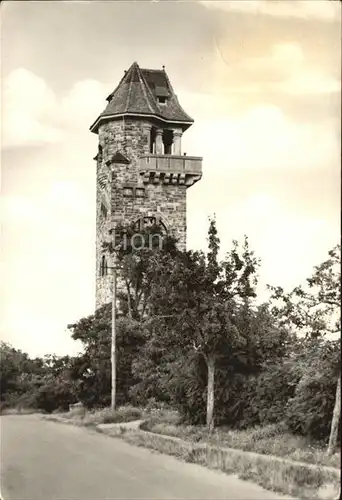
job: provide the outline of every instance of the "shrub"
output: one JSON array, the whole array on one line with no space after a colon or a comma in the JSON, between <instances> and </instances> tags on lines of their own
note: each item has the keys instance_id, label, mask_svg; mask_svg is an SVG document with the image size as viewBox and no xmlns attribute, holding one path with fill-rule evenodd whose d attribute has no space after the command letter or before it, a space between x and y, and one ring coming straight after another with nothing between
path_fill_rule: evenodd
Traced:
<instances>
[{"instance_id":1,"label":"shrub","mask_svg":"<svg viewBox=\"0 0 342 500\"><path fill-rule=\"evenodd\" d=\"M103 418L103 423L119 423L132 421L142 419L142 411L137 408L129 406L124 407L120 407L115 411L109 411L104 413Z\"/></svg>"},{"instance_id":2,"label":"shrub","mask_svg":"<svg viewBox=\"0 0 342 500\"><path fill-rule=\"evenodd\" d=\"M327 441L330 431L331 419L334 406L336 386L336 380L332 379L329 380L318 373L316 378L303 378L301 382L297 386L294 397L290 399L287 405L285 415L285 420L288 427L292 432L297 433L315 440L323 441Z\"/></svg>"},{"instance_id":3,"label":"shrub","mask_svg":"<svg viewBox=\"0 0 342 500\"><path fill-rule=\"evenodd\" d=\"M273 423L278 423L284 421L284 411L288 401L294 395L295 389L298 379L291 370L293 361L286 360L277 364L265 365L259 374L251 377L247 380L242 392L243 408L243 413L239 427L244 428L254 425L263 425Z\"/></svg>"},{"instance_id":4,"label":"shrub","mask_svg":"<svg viewBox=\"0 0 342 500\"><path fill-rule=\"evenodd\" d=\"M82 425L93 425L115 423L121 423L128 422L136 420L140 420L142 417L142 411L137 408L129 406L121 407L114 411L110 408L105 408L96 410L88 411L84 410L84 414L82 416ZM70 419L74 417L77 419L79 413L74 414L71 412L69 412Z\"/></svg>"}]
</instances>

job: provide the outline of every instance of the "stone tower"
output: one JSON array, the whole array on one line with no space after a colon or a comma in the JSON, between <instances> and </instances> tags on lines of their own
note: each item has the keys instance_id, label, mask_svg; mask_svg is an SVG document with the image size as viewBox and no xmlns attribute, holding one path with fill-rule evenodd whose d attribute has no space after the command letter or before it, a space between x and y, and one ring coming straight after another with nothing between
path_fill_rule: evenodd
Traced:
<instances>
[{"instance_id":1,"label":"stone tower","mask_svg":"<svg viewBox=\"0 0 342 500\"><path fill-rule=\"evenodd\" d=\"M202 158L182 155L181 145L182 135L194 122L181 107L175 94L164 68L160 70L141 69L135 61L125 74L116 88L107 98L108 105L89 129L99 135L98 151L95 159L97 163L96 238L96 308L110 301L112 292L111 273L106 270L110 264L109 257L102 248L103 242L110 240L109 231L118 224L128 224L138 222L145 224L153 224L157 221L170 234L177 238L179 247L186 248L186 190L202 177Z\"/></svg>"}]
</instances>

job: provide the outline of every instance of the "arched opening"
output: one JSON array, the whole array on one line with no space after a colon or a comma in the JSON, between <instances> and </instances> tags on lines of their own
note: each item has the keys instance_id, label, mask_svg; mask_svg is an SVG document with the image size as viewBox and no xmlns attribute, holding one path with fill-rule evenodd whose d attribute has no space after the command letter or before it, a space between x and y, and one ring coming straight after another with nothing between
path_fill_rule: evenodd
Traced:
<instances>
[{"instance_id":1,"label":"arched opening","mask_svg":"<svg viewBox=\"0 0 342 500\"><path fill-rule=\"evenodd\" d=\"M101 259L100 266L100 276L102 277L106 276L108 272L108 268L107 261L105 255L103 255Z\"/></svg>"},{"instance_id":2,"label":"arched opening","mask_svg":"<svg viewBox=\"0 0 342 500\"><path fill-rule=\"evenodd\" d=\"M163 235L165 235L168 233L167 228L163 221L162 221L161 217L157 216L142 216L133 223L133 226L136 231L143 231L144 229L148 229L152 227L158 227L158 228Z\"/></svg>"},{"instance_id":3,"label":"arched opening","mask_svg":"<svg viewBox=\"0 0 342 500\"><path fill-rule=\"evenodd\" d=\"M98 156L97 158L99 163L101 163L103 158L103 149L101 145L99 145L98 148Z\"/></svg>"},{"instance_id":4,"label":"arched opening","mask_svg":"<svg viewBox=\"0 0 342 500\"><path fill-rule=\"evenodd\" d=\"M156 136L156 128L152 126L150 132L150 152L151 154L155 154L155 150Z\"/></svg>"},{"instance_id":5,"label":"arched opening","mask_svg":"<svg viewBox=\"0 0 342 500\"><path fill-rule=\"evenodd\" d=\"M154 249L161 249L164 247L165 239L168 233L165 223L162 221L160 216L156 215L157 216L142 216L132 223L133 233L130 238L130 246L135 250L139 250L143 248Z\"/></svg>"},{"instance_id":6,"label":"arched opening","mask_svg":"<svg viewBox=\"0 0 342 500\"><path fill-rule=\"evenodd\" d=\"M164 154L172 154L173 134L173 130L165 129L162 136L163 140L164 150Z\"/></svg>"},{"instance_id":7,"label":"arched opening","mask_svg":"<svg viewBox=\"0 0 342 500\"><path fill-rule=\"evenodd\" d=\"M101 203L100 210L102 218L105 219L107 218L107 215L108 211L106 206L102 201Z\"/></svg>"}]
</instances>

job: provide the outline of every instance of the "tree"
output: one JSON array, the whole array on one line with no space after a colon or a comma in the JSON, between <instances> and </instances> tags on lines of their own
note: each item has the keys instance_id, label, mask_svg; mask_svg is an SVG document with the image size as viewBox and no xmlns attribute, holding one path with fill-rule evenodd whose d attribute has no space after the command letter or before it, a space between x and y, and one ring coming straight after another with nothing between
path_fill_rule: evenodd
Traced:
<instances>
[{"instance_id":1,"label":"tree","mask_svg":"<svg viewBox=\"0 0 342 500\"><path fill-rule=\"evenodd\" d=\"M70 377L70 366L73 359L68 356L59 357L55 355L47 355L42 358L37 358L31 359L28 354L16 349L8 344L1 343L1 357L2 367L0 375L1 391L1 400L3 404L11 407L39 409L50 412L58 408L67 409L69 404L75 399L74 385Z\"/></svg>"},{"instance_id":2,"label":"tree","mask_svg":"<svg viewBox=\"0 0 342 500\"><path fill-rule=\"evenodd\" d=\"M113 241L104 242L104 249L109 251L112 255L115 253L119 270L119 281L121 284L118 295L121 311L129 317L136 320L143 317L147 314L148 296L149 298L151 283L151 273L147 271L153 267L159 254L176 254L176 240L172 237L164 234L160 226L153 224L154 225L143 228L137 233L134 225L119 225L115 230Z\"/></svg>"},{"instance_id":3,"label":"tree","mask_svg":"<svg viewBox=\"0 0 342 500\"><path fill-rule=\"evenodd\" d=\"M281 287L269 287L273 293L272 297L276 302L273 311L283 324L287 324L296 331L304 333L306 339L311 339L311 350L312 348L312 340L316 340L314 344L317 353L310 361L309 366L316 371L322 370L322 345L320 338L340 332L341 281L341 245L337 245L328 253L329 258L315 268L312 276L308 278L306 287L298 286L287 295ZM328 448L328 453L332 454L336 448L341 408L341 373L340 362L334 364L332 374L336 381L335 401L331 423L331 429Z\"/></svg>"},{"instance_id":4,"label":"tree","mask_svg":"<svg viewBox=\"0 0 342 500\"><path fill-rule=\"evenodd\" d=\"M222 262L218 262L219 244L215 219L211 219L208 234L209 249L207 255L200 252L180 252L175 256L165 255L159 262L158 270L153 273L150 300L150 325L155 331L162 332L164 348L181 351L181 357L185 360L187 352L199 356L204 360L207 370L207 400L206 420L208 429L211 433L214 426L215 375L218 360L229 352L237 352L246 344L237 327L236 317L240 308L249 306L249 301L255 297L256 272L259 263L249 248L247 237L241 250L237 242L233 242L233 247Z\"/></svg>"},{"instance_id":5,"label":"tree","mask_svg":"<svg viewBox=\"0 0 342 500\"><path fill-rule=\"evenodd\" d=\"M1 400L2 402L9 401L13 398L17 397L22 393L20 381L20 377L22 373L27 372L27 369L30 362L28 355L20 350L16 349L11 345L1 341L0 348L1 367L0 374Z\"/></svg>"},{"instance_id":6,"label":"tree","mask_svg":"<svg viewBox=\"0 0 342 500\"><path fill-rule=\"evenodd\" d=\"M88 407L102 407L110 404L111 381L110 346L111 342L111 306L109 304L98 309L94 314L80 320L76 323L68 326L72 334L72 338L81 341L84 347L83 354L74 359L71 368L71 378L77 382L76 392L78 399ZM135 320L121 315L117 322L117 360L118 364L117 391L119 404L128 403L130 389L137 381L132 373L132 363L138 354L144 340L139 323Z\"/></svg>"}]
</instances>

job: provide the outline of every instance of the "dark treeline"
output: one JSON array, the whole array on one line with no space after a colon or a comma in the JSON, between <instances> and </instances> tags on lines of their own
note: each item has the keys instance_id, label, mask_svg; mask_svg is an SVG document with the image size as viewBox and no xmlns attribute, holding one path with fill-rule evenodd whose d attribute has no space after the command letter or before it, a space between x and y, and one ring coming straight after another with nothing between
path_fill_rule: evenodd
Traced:
<instances>
[{"instance_id":1,"label":"dark treeline","mask_svg":"<svg viewBox=\"0 0 342 500\"><path fill-rule=\"evenodd\" d=\"M178 410L184 422L207 425L209 430L218 424L241 429L275 422L292 432L302 434L310 439L328 442L330 435L329 451L335 447L340 431L340 340L329 340L329 334L340 331L340 246L331 249L326 261L316 267L304 287L298 287L288 294L278 287L270 287L271 301L261 304L257 301L256 288L260 263L249 246L247 237L241 245L234 241L223 260L219 259L219 242L215 221L211 219L208 234L208 252L180 252L172 238L165 239L163 248L133 250L129 247L118 252L121 284L118 303L117 340L117 403L121 405L129 403L140 406L164 404ZM68 409L69 404L80 400L88 409L110 405L110 378L111 304L69 326L72 338L83 343L83 352L75 357L52 355L34 359L5 343L1 344L1 408L17 406L41 409L49 412Z\"/></svg>"}]
</instances>

